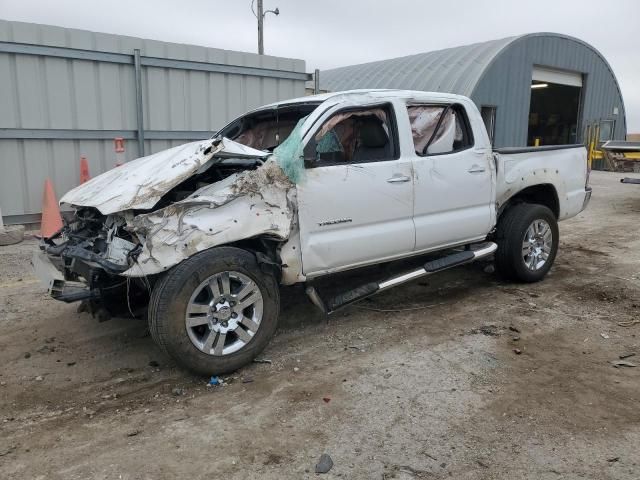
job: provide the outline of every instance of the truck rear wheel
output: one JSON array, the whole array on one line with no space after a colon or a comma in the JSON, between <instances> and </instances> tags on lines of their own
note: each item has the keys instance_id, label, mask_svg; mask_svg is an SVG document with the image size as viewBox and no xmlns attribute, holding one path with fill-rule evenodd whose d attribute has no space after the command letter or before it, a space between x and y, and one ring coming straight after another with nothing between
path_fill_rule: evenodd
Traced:
<instances>
[{"instance_id":1,"label":"truck rear wheel","mask_svg":"<svg viewBox=\"0 0 640 480\"><path fill-rule=\"evenodd\" d=\"M549 271L556 257L559 239L559 232L556 218L552 211L544 205L521 203L510 208L501 216L497 230L497 241L498 247L495 257L497 271L507 279L530 283L539 281L544 278Z\"/></svg>"},{"instance_id":2,"label":"truck rear wheel","mask_svg":"<svg viewBox=\"0 0 640 480\"><path fill-rule=\"evenodd\" d=\"M279 312L279 295L278 284L274 276L264 273L260 268L254 255L247 251L232 247L220 247L198 253L167 272L154 287L149 308L149 328L155 342L181 366L202 375L214 375L228 373L250 362L264 349L276 330Z\"/></svg>"}]
</instances>

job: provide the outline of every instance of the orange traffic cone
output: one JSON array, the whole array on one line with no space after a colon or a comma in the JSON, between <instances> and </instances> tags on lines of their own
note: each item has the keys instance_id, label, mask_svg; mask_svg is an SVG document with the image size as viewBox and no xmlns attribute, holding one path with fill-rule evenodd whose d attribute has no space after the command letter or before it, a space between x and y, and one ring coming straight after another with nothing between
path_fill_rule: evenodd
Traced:
<instances>
[{"instance_id":1,"label":"orange traffic cone","mask_svg":"<svg viewBox=\"0 0 640 480\"><path fill-rule=\"evenodd\" d=\"M63 227L62 220L58 204L53 187L50 179L46 179L44 188L41 227L41 237L46 238L50 237Z\"/></svg>"},{"instance_id":2,"label":"orange traffic cone","mask_svg":"<svg viewBox=\"0 0 640 480\"><path fill-rule=\"evenodd\" d=\"M82 155L80 159L80 184L84 183L90 179L89 168L88 162L86 156Z\"/></svg>"}]
</instances>

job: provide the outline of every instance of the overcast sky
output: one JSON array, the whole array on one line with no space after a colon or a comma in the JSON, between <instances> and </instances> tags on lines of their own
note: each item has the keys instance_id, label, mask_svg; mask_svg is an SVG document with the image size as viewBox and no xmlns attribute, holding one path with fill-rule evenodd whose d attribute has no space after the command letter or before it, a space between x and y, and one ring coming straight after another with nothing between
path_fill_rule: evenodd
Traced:
<instances>
[{"instance_id":1,"label":"overcast sky","mask_svg":"<svg viewBox=\"0 0 640 480\"><path fill-rule=\"evenodd\" d=\"M593 45L608 59L621 85L626 108L629 132L640 132L640 0L595 1L591 0L448 0L443 2L410 0L379 1L355 0L265 0L265 9L280 8L280 16L267 15L265 30L265 49L267 54L304 59L309 71L411 54L532 32L546 31L573 35ZM253 52L257 50L256 20L250 9L250 0L0 0L0 18L39 23L162 40Z\"/></svg>"}]
</instances>

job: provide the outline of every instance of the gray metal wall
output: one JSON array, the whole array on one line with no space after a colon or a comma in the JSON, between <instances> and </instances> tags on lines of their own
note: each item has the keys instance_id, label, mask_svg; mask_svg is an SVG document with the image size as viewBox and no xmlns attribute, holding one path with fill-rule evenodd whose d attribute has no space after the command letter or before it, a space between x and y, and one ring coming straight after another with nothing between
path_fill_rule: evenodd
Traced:
<instances>
[{"instance_id":1,"label":"gray metal wall","mask_svg":"<svg viewBox=\"0 0 640 480\"><path fill-rule=\"evenodd\" d=\"M233 118L253 108L276 101L305 95L305 61L149 40L56 27L0 20L0 204L6 223L37 221L41 206L43 185L46 178L52 178L58 197L79 183L79 156L87 155L92 177L111 168L119 160L129 160L140 156L137 139L139 130L136 102L136 80L134 64L134 49L140 51L144 146L146 155L191 140L206 138ZM121 159L115 155L113 141L114 137L124 137L126 150Z\"/></svg>"},{"instance_id":2,"label":"gray metal wall","mask_svg":"<svg viewBox=\"0 0 640 480\"><path fill-rule=\"evenodd\" d=\"M605 59L591 46L576 39L552 34L533 34L517 38L500 53L488 67L470 96L478 106L485 105L497 106L494 144L498 147L509 146L525 146L527 141L528 121L530 103L532 70L534 65L546 66L583 73L583 95L580 139L584 131L585 125L604 119L616 120L615 124L614 139L624 140L626 133L625 112L622 97L615 76ZM614 116L614 108L618 108L618 114Z\"/></svg>"}]
</instances>

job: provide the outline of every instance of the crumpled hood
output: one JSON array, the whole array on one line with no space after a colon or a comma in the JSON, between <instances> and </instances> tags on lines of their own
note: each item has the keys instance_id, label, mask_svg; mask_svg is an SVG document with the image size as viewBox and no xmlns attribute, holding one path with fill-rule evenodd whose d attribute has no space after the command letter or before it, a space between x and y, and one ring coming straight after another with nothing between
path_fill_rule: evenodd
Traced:
<instances>
[{"instance_id":1,"label":"crumpled hood","mask_svg":"<svg viewBox=\"0 0 640 480\"><path fill-rule=\"evenodd\" d=\"M104 215L132 209L150 209L170 190L194 174L212 158L266 158L270 153L254 149L225 138L197 141L134 160L104 173L73 189L61 198L60 203L76 206L95 207Z\"/></svg>"}]
</instances>

